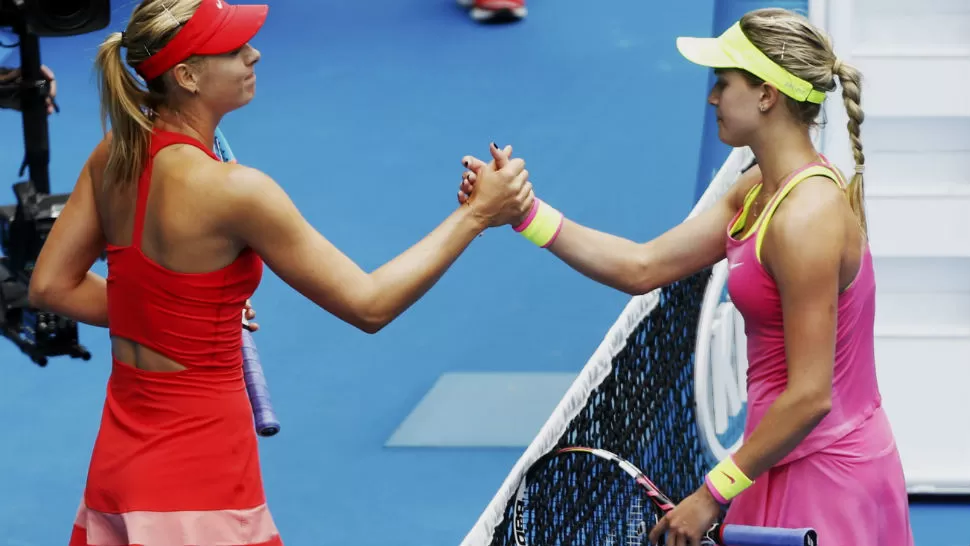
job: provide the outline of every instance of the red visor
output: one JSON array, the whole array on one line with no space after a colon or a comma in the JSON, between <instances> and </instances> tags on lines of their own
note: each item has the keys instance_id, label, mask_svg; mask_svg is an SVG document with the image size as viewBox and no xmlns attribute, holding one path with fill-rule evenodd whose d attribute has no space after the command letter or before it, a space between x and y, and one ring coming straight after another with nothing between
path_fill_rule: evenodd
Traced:
<instances>
[{"instance_id":1,"label":"red visor","mask_svg":"<svg viewBox=\"0 0 970 546\"><path fill-rule=\"evenodd\" d=\"M203 0L197 10L178 32L172 40L158 52L139 64L135 69L147 82L154 79L193 55L211 55L227 53L242 47L255 36L264 23L269 9L268 5L230 5L224 0Z\"/></svg>"}]
</instances>

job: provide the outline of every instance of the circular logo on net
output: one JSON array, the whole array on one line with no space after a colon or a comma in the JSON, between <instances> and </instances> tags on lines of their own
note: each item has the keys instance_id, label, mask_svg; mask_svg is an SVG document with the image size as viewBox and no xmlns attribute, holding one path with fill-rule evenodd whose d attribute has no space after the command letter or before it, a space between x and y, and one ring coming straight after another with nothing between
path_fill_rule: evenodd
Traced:
<instances>
[{"instance_id":1,"label":"circular logo on net","mask_svg":"<svg viewBox=\"0 0 970 546\"><path fill-rule=\"evenodd\" d=\"M746 379L747 368L746 345L743 320L730 300L726 290L728 264L726 259L715 266L706 289L701 309L696 341L694 379L695 383L695 403L699 436L713 461L719 461L740 448L743 437L747 402Z\"/></svg>"}]
</instances>

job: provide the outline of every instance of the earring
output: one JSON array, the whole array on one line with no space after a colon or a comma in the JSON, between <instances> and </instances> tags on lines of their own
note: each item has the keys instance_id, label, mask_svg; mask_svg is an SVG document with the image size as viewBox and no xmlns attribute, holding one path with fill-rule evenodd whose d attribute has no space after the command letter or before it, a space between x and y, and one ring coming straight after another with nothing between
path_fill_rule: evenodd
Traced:
<instances>
[{"instance_id":1,"label":"earring","mask_svg":"<svg viewBox=\"0 0 970 546\"><path fill-rule=\"evenodd\" d=\"M764 113L767 109L767 106L763 104L762 103L759 107L760 112Z\"/></svg>"}]
</instances>

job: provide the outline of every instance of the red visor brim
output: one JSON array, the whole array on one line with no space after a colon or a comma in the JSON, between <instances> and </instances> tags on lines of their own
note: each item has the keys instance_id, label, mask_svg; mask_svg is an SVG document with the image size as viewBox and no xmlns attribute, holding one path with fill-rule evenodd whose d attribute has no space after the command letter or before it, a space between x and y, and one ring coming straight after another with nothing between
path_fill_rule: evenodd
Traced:
<instances>
[{"instance_id":1,"label":"red visor brim","mask_svg":"<svg viewBox=\"0 0 970 546\"><path fill-rule=\"evenodd\" d=\"M232 5L227 7L229 11L218 31L205 43L200 45L194 53L201 55L214 55L228 53L238 49L250 41L259 31L267 18L269 5Z\"/></svg>"},{"instance_id":2,"label":"red visor brim","mask_svg":"<svg viewBox=\"0 0 970 546\"><path fill-rule=\"evenodd\" d=\"M156 78L177 64L194 55L215 55L229 53L242 47L256 35L265 21L268 13L268 5L230 5L224 0L203 0L198 9L172 40L159 51L138 65L136 69L147 82Z\"/></svg>"}]
</instances>

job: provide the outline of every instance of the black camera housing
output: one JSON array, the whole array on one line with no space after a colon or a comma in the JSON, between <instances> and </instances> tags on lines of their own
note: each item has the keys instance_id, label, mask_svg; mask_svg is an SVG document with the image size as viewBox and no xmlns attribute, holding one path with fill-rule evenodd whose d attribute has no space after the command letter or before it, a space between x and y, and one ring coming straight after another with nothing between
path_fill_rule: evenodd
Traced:
<instances>
[{"instance_id":1,"label":"black camera housing","mask_svg":"<svg viewBox=\"0 0 970 546\"><path fill-rule=\"evenodd\" d=\"M0 27L22 28L23 32L40 37L64 37L85 34L106 28L110 22L110 0L0 0Z\"/></svg>"},{"instance_id":2,"label":"black camera housing","mask_svg":"<svg viewBox=\"0 0 970 546\"><path fill-rule=\"evenodd\" d=\"M46 366L49 357L66 355L73 358L90 359L90 352L79 343L78 324L71 319L31 307L28 300L29 286L35 262L69 194L51 195L48 170L49 148L46 101L49 95L50 83L42 75L39 37L69 37L104 29L110 22L110 0L0 0L0 26L12 29L19 39L17 43L2 45L19 47L21 76L18 81L0 86L0 105L17 108L22 112L25 157L20 169L20 176L29 171L27 179L13 183L15 205L0 206L0 244L4 255L0 257L0 335L10 340L37 365Z\"/></svg>"}]
</instances>

